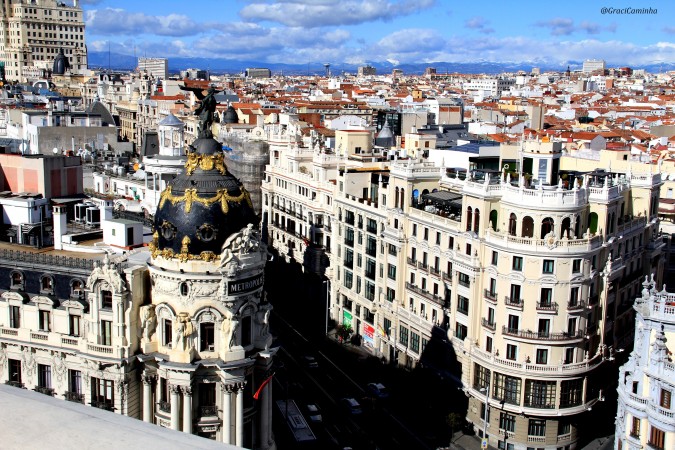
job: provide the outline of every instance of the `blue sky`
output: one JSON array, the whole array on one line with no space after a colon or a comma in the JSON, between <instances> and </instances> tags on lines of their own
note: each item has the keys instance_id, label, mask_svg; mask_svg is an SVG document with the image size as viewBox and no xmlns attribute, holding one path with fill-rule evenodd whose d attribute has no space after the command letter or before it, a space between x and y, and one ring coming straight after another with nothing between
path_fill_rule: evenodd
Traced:
<instances>
[{"instance_id":1,"label":"blue sky","mask_svg":"<svg viewBox=\"0 0 675 450\"><path fill-rule=\"evenodd\" d=\"M202 57L265 62L356 64L386 60L393 63L472 62L480 60L499 62L525 62L550 66L593 58L605 59L610 65L641 65L675 62L675 3L671 0L572 0L555 2L527 0L516 2L498 1L408 0L80 0L85 13L87 45L90 51L107 51L109 43L113 52L161 57ZM601 7L655 8L657 14L601 14Z\"/></svg>"}]
</instances>

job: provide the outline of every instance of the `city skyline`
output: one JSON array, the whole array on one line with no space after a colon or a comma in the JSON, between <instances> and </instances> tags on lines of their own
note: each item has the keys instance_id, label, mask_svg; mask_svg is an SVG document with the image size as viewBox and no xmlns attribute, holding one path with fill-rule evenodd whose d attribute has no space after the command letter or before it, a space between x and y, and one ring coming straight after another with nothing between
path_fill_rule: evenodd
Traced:
<instances>
[{"instance_id":1,"label":"city skyline","mask_svg":"<svg viewBox=\"0 0 675 450\"><path fill-rule=\"evenodd\" d=\"M603 4L574 1L543 10L534 3L506 9L495 2L452 4L435 0L408 1L380 0L346 1L334 4L325 0L235 1L222 8L214 8L207 2L169 2L161 12L153 2L132 2L128 0L82 0L85 13L87 45L90 50L151 57L200 57L280 63L284 62L305 63L361 64L386 61L393 64L429 62L529 62L540 65L554 66L596 58L605 59L609 65L645 66L675 61L675 28L667 22L675 11L670 3L658 1L653 5L635 5L655 10L656 14L602 14Z\"/></svg>"}]
</instances>

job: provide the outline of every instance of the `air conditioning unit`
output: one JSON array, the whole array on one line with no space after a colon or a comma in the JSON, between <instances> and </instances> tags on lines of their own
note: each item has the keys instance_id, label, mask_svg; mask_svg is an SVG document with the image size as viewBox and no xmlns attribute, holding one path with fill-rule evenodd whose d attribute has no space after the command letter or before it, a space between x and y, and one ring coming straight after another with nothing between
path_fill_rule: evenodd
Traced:
<instances>
[{"instance_id":1,"label":"air conditioning unit","mask_svg":"<svg viewBox=\"0 0 675 450\"><path fill-rule=\"evenodd\" d=\"M212 344L211 344L207 346L207 351L211 352L215 351L215 346Z\"/></svg>"}]
</instances>

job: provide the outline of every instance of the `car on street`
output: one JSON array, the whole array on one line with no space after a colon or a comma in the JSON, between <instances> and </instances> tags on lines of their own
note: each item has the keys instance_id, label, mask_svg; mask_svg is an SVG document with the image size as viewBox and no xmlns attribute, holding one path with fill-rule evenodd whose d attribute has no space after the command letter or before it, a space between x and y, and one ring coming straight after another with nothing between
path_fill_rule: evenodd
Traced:
<instances>
[{"instance_id":1,"label":"car on street","mask_svg":"<svg viewBox=\"0 0 675 450\"><path fill-rule=\"evenodd\" d=\"M304 355L303 357L303 361L306 367L314 369L314 368L318 368L318 363L315 357L311 355Z\"/></svg>"},{"instance_id":2,"label":"car on street","mask_svg":"<svg viewBox=\"0 0 675 450\"><path fill-rule=\"evenodd\" d=\"M305 410L308 419L313 423L321 423L322 421L322 416L320 410L316 404L311 404L311 403L306 405Z\"/></svg>"},{"instance_id":3,"label":"car on street","mask_svg":"<svg viewBox=\"0 0 675 450\"><path fill-rule=\"evenodd\" d=\"M381 383L372 382L367 384L366 389L371 395L377 398L382 399L389 397L389 392L385 386Z\"/></svg>"},{"instance_id":4,"label":"car on street","mask_svg":"<svg viewBox=\"0 0 675 450\"><path fill-rule=\"evenodd\" d=\"M344 398L340 401L342 405L349 414L354 415L358 415L362 414L362 410L361 406L357 400L353 398Z\"/></svg>"}]
</instances>

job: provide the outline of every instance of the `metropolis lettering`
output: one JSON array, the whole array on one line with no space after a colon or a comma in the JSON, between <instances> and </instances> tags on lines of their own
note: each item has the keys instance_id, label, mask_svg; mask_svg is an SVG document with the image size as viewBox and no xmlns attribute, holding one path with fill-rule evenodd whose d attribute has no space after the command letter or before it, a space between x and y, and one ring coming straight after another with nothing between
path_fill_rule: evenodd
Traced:
<instances>
[{"instance_id":1,"label":"metropolis lettering","mask_svg":"<svg viewBox=\"0 0 675 450\"><path fill-rule=\"evenodd\" d=\"M236 295L245 293L253 291L263 286L264 282L264 277L262 273L261 274L251 277L236 281L230 282L228 284L228 295Z\"/></svg>"}]
</instances>

